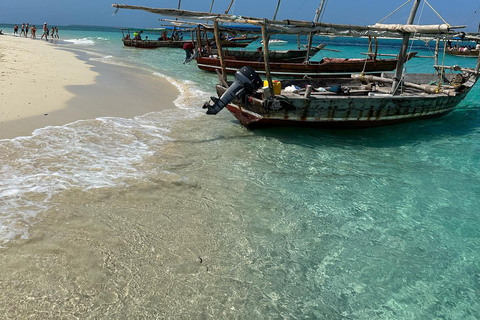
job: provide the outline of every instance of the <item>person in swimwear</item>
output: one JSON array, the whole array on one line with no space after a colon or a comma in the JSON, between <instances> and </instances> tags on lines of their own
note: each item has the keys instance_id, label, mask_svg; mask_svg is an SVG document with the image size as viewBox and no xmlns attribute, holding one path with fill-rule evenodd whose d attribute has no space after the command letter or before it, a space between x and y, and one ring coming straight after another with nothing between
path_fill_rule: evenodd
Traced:
<instances>
[{"instance_id":1,"label":"person in swimwear","mask_svg":"<svg viewBox=\"0 0 480 320\"><path fill-rule=\"evenodd\" d=\"M31 38L35 39L36 37L36 28L34 24L31 28Z\"/></svg>"},{"instance_id":2,"label":"person in swimwear","mask_svg":"<svg viewBox=\"0 0 480 320\"><path fill-rule=\"evenodd\" d=\"M49 30L46 21L43 26L43 33L41 37L42 40L45 35L45 39L48 41Z\"/></svg>"}]
</instances>

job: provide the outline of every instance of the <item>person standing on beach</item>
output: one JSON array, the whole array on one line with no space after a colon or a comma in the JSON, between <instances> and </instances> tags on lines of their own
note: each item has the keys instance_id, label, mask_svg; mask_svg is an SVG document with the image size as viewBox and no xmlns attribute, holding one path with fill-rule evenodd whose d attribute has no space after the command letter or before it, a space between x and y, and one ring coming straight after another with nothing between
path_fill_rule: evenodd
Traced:
<instances>
[{"instance_id":1,"label":"person standing on beach","mask_svg":"<svg viewBox=\"0 0 480 320\"><path fill-rule=\"evenodd\" d=\"M21 27L21 31L20 36L25 35L25 23L23 23Z\"/></svg>"},{"instance_id":2,"label":"person standing on beach","mask_svg":"<svg viewBox=\"0 0 480 320\"><path fill-rule=\"evenodd\" d=\"M43 33L41 37L42 40L45 35L45 38L48 42L48 37L49 31L46 21L43 26Z\"/></svg>"},{"instance_id":3,"label":"person standing on beach","mask_svg":"<svg viewBox=\"0 0 480 320\"><path fill-rule=\"evenodd\" d=\"M28 35L29 29L29 23L27 23L25 27L25 37L29 36Z\"/></svg>"},{"instance_id":4,"label":"person standing on beach","mask_svg":"<svg viewBox=\"0 0 480 320\"><path fill-rule=\"evenodd\" d=\"M55 27L55 34L56 32L55 37L58 38L59 38L58 31L58 27Z\"/></svg>"},{"instance_id":5,"label":"person standing on beach","mask_svg":"<svg viewBox=\"0 0 480 320\"><path fill-rule=\"evenodd\" d=\"M14 27L14 35L18 35L18 26L17 23Z\"/></svg>"},{"instance_id":6,"label":"person standing on beach","mask_svg":"<svg viewBox=\"0 0 480 320\"><path fill-rule=\"evenodd\" d=\"M34 24L31 28L31 38L35 39L36 37L36 28Z\"/></svg>"},{"instance_id":7,"label":"person standing on beach","mask_svg":"<svg viewBox=\"0 0 480 320\"><path fill-rule=\"evenodd\" d=\"M54 38L55 28L56 27L52 27L51 32L51 37Z\"/></svg>"}]
</instances>

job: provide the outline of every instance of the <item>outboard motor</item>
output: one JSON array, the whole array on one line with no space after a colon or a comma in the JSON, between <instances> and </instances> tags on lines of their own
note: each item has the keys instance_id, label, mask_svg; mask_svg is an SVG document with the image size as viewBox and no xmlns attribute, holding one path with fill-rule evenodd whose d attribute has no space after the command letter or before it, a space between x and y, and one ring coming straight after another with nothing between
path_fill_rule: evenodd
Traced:
<instances>
[{"instance_id":1,"label":"outboard motor","mask_svg":"<svg viewBox=\"0 0 480 320\"><path fill-rule=\"evenodd\" d=\"M220 111L229 103L236 98L240 98L244 97L248 95L252 95L257 89L261 87L262 83L261 79L258 75L252 68L248 66L244 66L235 73L235 81L220 98L212 97L213 105L210 105L210 102L206 102L203 107L208 109L206 114L216 114Z\"/></svg>"}]
</instances>

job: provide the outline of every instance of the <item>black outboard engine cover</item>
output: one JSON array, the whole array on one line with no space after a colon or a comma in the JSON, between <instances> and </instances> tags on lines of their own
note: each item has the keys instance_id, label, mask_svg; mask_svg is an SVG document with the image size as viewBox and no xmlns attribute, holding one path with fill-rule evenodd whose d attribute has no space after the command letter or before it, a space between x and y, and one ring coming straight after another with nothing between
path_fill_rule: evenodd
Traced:
<instances>
[{"instance_id":1,"label":"black outboard engine cover","mask_svg":"<svg viewBox=\"0 0 480 320\"><path fill-rule=\"evenodd\" d=\"M255 71L250 67L244 66L235 73L235 81L219 99L215 97L210 97L213 102L213 106L208 102L205 103L203 107L208 109L206 113L209 114L216 114L235 98L241 98L247 95L253 94L257 89L261 87L262 83L261 79Z\"/></svg>"}]
</instances>

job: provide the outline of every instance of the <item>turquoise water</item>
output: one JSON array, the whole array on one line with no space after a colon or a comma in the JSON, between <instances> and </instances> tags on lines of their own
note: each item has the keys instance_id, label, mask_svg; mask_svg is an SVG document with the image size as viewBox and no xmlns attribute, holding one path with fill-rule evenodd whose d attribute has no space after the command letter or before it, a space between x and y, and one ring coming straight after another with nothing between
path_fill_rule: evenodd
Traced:
<instances>
[{"instance_id":1,"label":"turquoise water","mask_svg":"<svg viewBox=\"0 0 480 320\"><path fill-rule=\"evenodd\" d=\"M480 312L480 185L480 91L478 84L453 113L443 118L388 127L354 131L335 131L281 128L251 131L244 128L226 110L214 117L204 115L201 106L214 92L216 76L199 70L194 62L183 66L184 52L179 49L138 50L121 46L121 30L111 29L62 27L59 32L61 39L57 45L89 52L92 59L108 63L137 65L171 81L181 92L176 109L130 119L108 118L80 121L60 127L50 127L38 130L32 136L0 141L0 196L0 242L4 251L16 250L14 239L28 238L40 217L78 206L78 195L82 194L105 211L132 206L138 209L138 224L126 225L136 243L147 243L148 233L134 231L143 219L161 228L159 215L168 214L178 233L171 239L182 253L182 241L197 241L189 246L194 261L200 255L207 269L201 273L183 261L172 263L179 280L178 289L171 289L170 311L167 315L187 318L352 319L478 319ZM321 39L340 52L323 52L328 57L356 57L367 50L364 40L338 39ZM145 306L162 300L137 288L127 306ZM412 59L407 71L431 72L432 59ZM418 40L413 49L424 56L433 55L433 42L428 47ZM447 57L446 64L475 65L476 59ZM395 53L399 42L388 40L380 48L381 53ZM144 314L148 319L160 314L145 307ZM142 274L135 274L132 280L142 283ZM293 49L297 39L286 37ZM136 248L146 257L150 254Z\"/></svg>"}]
</instances>

